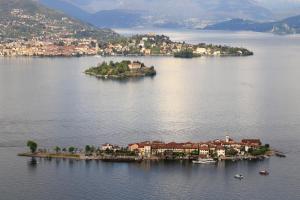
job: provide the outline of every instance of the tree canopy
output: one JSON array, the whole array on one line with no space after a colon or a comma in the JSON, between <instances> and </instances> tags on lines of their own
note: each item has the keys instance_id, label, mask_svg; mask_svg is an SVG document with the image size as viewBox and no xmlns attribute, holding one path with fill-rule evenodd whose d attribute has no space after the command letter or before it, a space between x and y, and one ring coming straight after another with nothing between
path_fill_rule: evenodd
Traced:
<instances>
[{"instance_id":1,"label":"tree canopy","mask_svg":"<svg viewBox=\"0 0 300 200\"><path fill-rule=\"evenodd\" d=\"M37 149L37 145L38 146L36 142L29 140L27 143L27 147L29 147L30 151L33 153L35 153Z\"/></svg>"}]
</instances>

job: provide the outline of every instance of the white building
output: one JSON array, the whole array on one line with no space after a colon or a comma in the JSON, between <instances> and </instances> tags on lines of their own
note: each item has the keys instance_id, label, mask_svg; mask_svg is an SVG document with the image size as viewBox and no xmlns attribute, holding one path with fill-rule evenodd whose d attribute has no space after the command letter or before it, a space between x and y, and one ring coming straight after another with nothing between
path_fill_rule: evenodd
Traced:
<instances>
[{"instance_id":1,"label":"white building","mask_svg":"<svg viewBox=\"0 0 300 200\"><path fill-rule=\"evenodd\" d=\"M225 138L225 142L228 143L230 141L230 137L227 135Z\"/></svg>"},{"instance_id":2,"label":"white building","mask_svg":"<svg viewBox=\"0 0 300 200\"><path fill-rule=\"evenodd\" d=\"M194 52L195 54L199 54L203 55L207 53L207 52L206 48L202 48L198 47Z\"/></svg>"},{"instance_id":3,"label":"white building","mask_svg":"<svg viewBox=\"0 0 300 200\"><path fill-rule=\"evenodd\" d=\"M107 143L105 145L104 143L101 147L101 150L105 151L106 150L113 150L114 149L114 145Z\"/></svg>"},{"instance_id":4,"label":"white building","mask_svg":"<svg viewBox=\"0 0 300 200\"><path fill-rule=\"evenodd\" d=\"M202 155L208 155L209 153L209 148L207 147L200 147L199 150L199 154Z\"/></svg>"},{"instance_id":5,"label":"white building","mask_svg":"<svg viewBox=\"0 0 300 200\"><path fill-rule=\"evenodd\" d=\"M216 152L218 157L225 156L225 148L221 146L220 146L216 148Z\"/></svg>"}]
</instances>

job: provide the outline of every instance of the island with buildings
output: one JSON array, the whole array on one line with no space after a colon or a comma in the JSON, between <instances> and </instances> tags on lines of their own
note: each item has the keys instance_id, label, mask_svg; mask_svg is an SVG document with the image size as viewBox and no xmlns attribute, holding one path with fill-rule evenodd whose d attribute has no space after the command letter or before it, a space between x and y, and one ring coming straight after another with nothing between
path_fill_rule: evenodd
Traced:
<instances>
[{"instance_id":1,"label":"island with buildings","mask_svg":"<svg viewBox=\"0 0 300 200\"><path fill-rule=\"evenodd\" d=\"M38 149L38 144L32 141L28 141L27 145L30 149L30 152L18 154L19 156L49 158L63 158L83 160L96 160L122 162L140 162L146 160L154 160L158 161L163 160L188 160L192 161L200 159L212 159L216 161L231 160L235 161L240 160L251 160L264 159L276 154L276 152L270 148L270 144L262 144L261 139L243 139L240 141L236 141L227 136L226 136L224 140L219 139L203 142L185 142L181 143L173 142L166 143L162 141L147 141L128 144L127 146L121 147L120 146L107 143L99 146L92 146L88 145L84 148L68 147L55 147L51 150L46 148L42 149Z\"/></svg>"},{"instance_id":2,"label":"island with buildings","mask_svg":"<svg viewBox=\"0 0 300 200\"><path fill-rule=\"evenodd\" d=\"M151 77L156 75L156 71L154 67L155 66L148 67L143 63L138 61L134 61L132 62L128 60L124 60L120 62L116 62L110 61L109 63L105 62L103 62L97 66L96 67L92 67L86 70L85 74L93 76L100 78L115 79L122 79L131 78L144 77L148 76Z\"/></svg>"}]
</instances>

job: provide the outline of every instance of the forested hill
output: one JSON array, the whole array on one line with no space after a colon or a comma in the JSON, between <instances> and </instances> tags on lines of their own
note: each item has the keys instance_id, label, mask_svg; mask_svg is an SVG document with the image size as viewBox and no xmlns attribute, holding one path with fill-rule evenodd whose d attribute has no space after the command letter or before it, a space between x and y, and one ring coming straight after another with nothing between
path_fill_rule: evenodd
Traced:
<instances>
[{"instance_id":1,"label":"forested hill","mask_svg":"<svg viewBox=\"0 0 300 200\"><path fill-rule=\"evenodd\" d=\"M72 18L56 10L47 8L41 4L36 0L0 0L0 40L14 39L18 39L22 38L29 39L35 38L40 39L47 39L63 37L86 38L91 37L100 41L105 41L119 37L119 35L110 29L100 29L88 24Z\"/></svg>"}]
</instances>

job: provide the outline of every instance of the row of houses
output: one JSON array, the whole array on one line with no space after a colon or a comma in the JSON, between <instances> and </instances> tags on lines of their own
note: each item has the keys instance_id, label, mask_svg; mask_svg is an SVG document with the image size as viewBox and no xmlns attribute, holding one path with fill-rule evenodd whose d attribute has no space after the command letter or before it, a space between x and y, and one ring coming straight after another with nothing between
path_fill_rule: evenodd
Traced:
<instances>
[{"instance_id":1,"label":"row of houses","mask_svg":"<svg viewBox=\"0 0 300 200\"><path fill-rule=\"evenodd\" d=\"M177 143L175 142L165 143L161 141L147 141L136 143L129 144L127 148L129 152L130 151L136 152L141 156L149 157L153 155L161 155L172 152L175 153L183 153L187 155L195 154L195 153L203 156L210 157L223 157L227 156L227 151L232 149L238 153L238 154L243 155L247 153L250 149L254 149L259 148L262 144L259 139L244 139L239 142L233 140L228 136L223 140L217 139L212 141L204 142L195 142Z\"/></svg>"}]
</instances>

